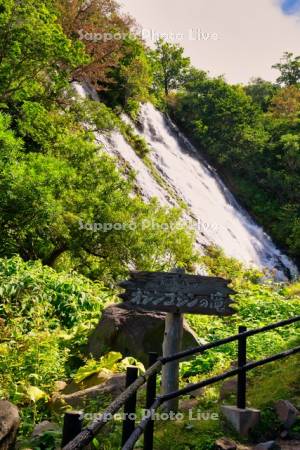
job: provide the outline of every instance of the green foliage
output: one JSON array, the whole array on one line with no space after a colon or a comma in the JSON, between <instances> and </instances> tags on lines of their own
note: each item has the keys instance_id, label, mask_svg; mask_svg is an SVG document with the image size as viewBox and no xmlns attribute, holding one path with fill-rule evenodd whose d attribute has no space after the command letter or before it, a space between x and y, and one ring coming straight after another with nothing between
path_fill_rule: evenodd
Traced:
<instances>
[{"instance_id":1,"label":"green foliage","mask_svg":"<svg viewBox=\"0 0 300 450\"><path fill-rule=\"evenodd\" d=\"M25 151L19 151L16 157L8 159L5 152L0 157L1 180L0 189L4 193L0 211L0 221L3 230L0 251L1 256L10 256L17 252L27 259L41 258L44 263L52 265L60 255L69 252L73 260L73 267L94 278L101 276L107 278L126 273L126 264L132 263L139 267L165 267L178 261L186 265L193 260L192 237L174 225L180 218L181 212L160 207L155 201L145 205L139 198L131 195L134 188L133 181L117 170L114 161L100 150L94 142L90 131L85 131L75 118L78 111L80 120L86 117L98 130L105 131L119 123L103 104L95 107L86 102L70 108L62 115L58 109L47 109L38 103L24 102L22 109L22 119L17 120L23 141L7 128L9 121L7 117L2 117L3 139L9 150L14 142ZM159 229L143 228L143 223L150 221L155 216ZM126 135L144 150L145 144L126 129ZM111 227L104 231L95 226L107 223ZM24 148L26 142L30 142L30 148ZM170 233L162 227L171 228Z\"/></svg>"},{"instance_id":2,"label":"green foliage","mask_svg":"<svg viewBox=\"0 0 300 450\"><path fill-rule=\"evenodd\" d=\"M162 90L167 97L171 90L176 89L182 85L188 76L190 65L190 59L184 56L184 49L177 45L166 42L161 38L156 44L156 49L149 55L153 67L154 81L154 86L159 97L159 91Z\"/></svg>"},{"instance_id":3,"label":"green foliage","mask_svg":"<svg viewBox=\"0 0 300 450\"><path fill-rule=\"evenodd\" d=\"M112 294L105 290L101 283L95 283L77 274L56 273L53 269L44 266L39 262L23 262L20 257L0 260L0 315L1 319L0 336L1 396L8 397L20 404L32 401L32 386L50 393L55 381L64 378L69 374L66 364L71 356L70 352L80 355L80 346L85 342L88 333L99 318L100 312L108 298L113 299Z\"/></svg>"},{"instance_id":4,"label":"green foliage","mask_svg":"<svg viewBox=\"0 0 300 450\"><path fill-rule=\"evenodd\" d=\"M1 334L0 360L1 374L1 398L7 398L18 405L22 407L39 402L39 406L43 406L45 396L33 391L33 387L37 388L43 392L51 393L53 389L53 384L57 380L66 378L67 374L66 365L69 355L69 350L67 347L67 342L68 338L67 334L57 331L56 335L49 331L41 331L41 320L36 329L33 325L32 331L27 334L21 334L19 321L17 318L15 323L10 321L10 330L6 327L2 325Z\"/></svg>"},{"instance_id":5,"label":"green foliage","mask_svg":"<svg viewBox=\"0 0 300 450\"><path fill-rule=\"evenodd\" d=\"M172 108L172 113L176 120L188 134L192 135L200 149L204 149L208 156L215 159L217 163L234 168L244 168L245 164L249 165L249 160L254 152L258 153L262 151L267 135L262 126L260 112L240 86L230 86L222 78L210 79L204 76L202 72L198 73L194 70L193 76L186 83L183 90L178 94Z\"/></svg>"},{"instance_id":6,"label":"green foliage","mask_svg":"<svg viewBox=\"0 0 300 450\"><path fill-rule=\"evenodd\" d=\"M71 373L80 380L100 371L123 371L127 365L139 364L131 358L126 358L120 362L121 354L108 354L99 361L90 360L83 366L75 371L70 368L70 359L76 355L80 356L74 335L84 332L78 322L83 322L90 327L95 322L108 294L101 285L97 285L78 275L57 274L54 270L44 267L39 263L24 263L18 257L10 261L2 261L1 282L5 287L5 294L9 301L5 302L5 326L1 328L0 361L6 369L3 373L1 381L2 396L7 396L22 407L24 416L23 432L27 434L33 428L28 424L50 416L42 393L50 394L55 380L66 378ZM297 285L258 284L259 273L246 269L232 259L228 259L228 271L226 271L226 258L220 250L212 249L203 259L209 267L212 274L233 277L233 287L237 290L238 314L228 318L192 315L188 316L188 320L199 336L208 341L220 339L236 332L238 325L242 323L250 328L260 327L269 323L296 315L300 304ZM292 398L290 392L297 384L295 377L297 371L293 367L291 359L290 371L286 371L284 363L274 366L271 371L260 369L251 378L248 401L254 407L271 405L274 396ZM184 448L190 438L195 448L204 449L210 448L216 438L224 435L220 421L197 421L190 423L187 417L182 422L170 423L158 422L156 428L156 448L169 448L166 443L165 427L171 430L180 428L181 432L174 441L179 448ZM237 356L235 345L229 344L181 364L181 375L193 382L228 369ZM251 361L297 345L299 338L296 324L288 327L249 338L248 343L248 356ZM59 321L54 307L51 316L43 313L51 310L48 303L55 304L56 292L60 293L60 285L65 286L65 277L69 280L69 286L78 286L78 302L82 316L78 315L77 324L70 330L64 316ZM112 449L117 448L120 437L120 423L115 423L109 436L110 444L104 439L103 445L111 445ZM199 407L206 411L218 411L214 398L208 391ZM80 292L86 292L90 305L96 304L97 309L82 306ZM103 407L105 399L99 400L92 411L97 412ZM34 315L30 305L33 291L36 296ZM276 383L276 396L272 381L276 376L285 383ZM30 317L31 329L26 321L26 314ZM32 393L37 393L36 404L32 399ZM18 307L14 307L15 299L18 299ZM86 411L90 410L88 405Z\"/></svg>"},{"instance_id":7,"label":"green foliage","mask_svg":"<svg viewBox=\"0 0 300 450\"><path fill-rule=\"evenodd\" d=\"M111 371L115 370L118 362L122 359L122 355L117 352L111 352L104 356L98 361L90 360L83 366L79 368L77 372L74 376L74 382L79 383L84 380L91 375L98 373L103 369Z\"/></svg>"},{"instance_id":8,"label":"green foliage","mask_svg":"<svg viewBox=\"0 0 300 450\"><path fill-rule=\"evenodd\" d=\"M267 407L262 411L260 421L256 428L250 432L251 439L255 441L255 442L260 441L269 441L276 438L280 432L280 423L277 415L273 407Z\"/></svg>"},{"instance_id":9,"label":"green foliage","mask_svg":"<svg viewBox=\"0 0 300 450\"><path fill-rule=\"evenodd\" d=\"M200 337L208 341L218 340L237 333L239 325L245 325L250 329L262 327L270 323L280 321L297 315L300 307L300 297L298 293L298 284L283 285L274 283L270 281L263 281L262 274L255 270L246 268L238 261L232 258L227 258L221 249L212 247L207 249L207 254L202 258L211 275L224 277L232 280L231 286L238 293L234 297L237 304L235 308L237 312L233 316L226 318L221 318L192 315L187 317L190 323ZM285 327L266 333L254 336L248 339L247 354L249 360L256 360L281 351L287 348L296 346L294 339L298 337L299 325L295 324L289 327ZM192 377L197 374L216 373L228 369L232 360L236 359L236 344L227 344L202 355L182 364L181 372L184 377ZM260 391L262 396L264 391Z\"/></svg>"},{"instance_id":10,"label":"green foliage","mask_svg":"<svg viewBox=\"0 0 300 450\"><path fill-rule=\"evenodd\" d=\"M28 0L21 2L14 0L1 0L0 21L0 40L2 49L0 65L0 102L22 101L38 97L45 100L67 85L71 72L77 66L89 60L84 54L83 48L80 42L73 43L65 36L52 11L46 6L46 2L35 0Z\"/></svg>"},{"instance_id":11,"label":"green foliage","mask_svg":"<svg viewBox=\"0 0 300 450\"><path fill-rule=\"evenodd\" d=\"M299 356L295 355L286 360L284 360L269 364L259 369L254 370L251 375L251 381L248 392L249 398L249 405L258 408L265 409L274 408L274 403L279 400L288 399L295 405L299 404L299 384L300 378L298 369L299 361ZM293 343L293 346L299 345L299 337L298 340ZM256 389L259 384L260 389Z\"/></svg>"},{"instance_id":12,"label":"green foliage","mask_svg":"<svg viewBox=\"0 0 300 450\"><path fill-rule=\"evenodd\" d=\"M153 82L153 71L144 44L136 37L131 36L123 40L123 56L120 60L118 65L109 71L109 75L113 82L108 84L107 89L100 95L113 107L121 107L134 118L137 116L140 104L150 100L150 92Z\"/></svg>"},{"instance_id":13,"label":"green foliage","mask_svg":"<svg viewBox=\"0 0 300 450\"><path fill-rule=\"evenodd\" d=\"M277 86L271 82L264 80L260 78L253 78L249 84L244 87L245 93L253 99L251 100L263 110L261 111L267 112L270 106L272 99L278 90L278 86Z\"/></svg>"},{"instance_id":14,"label":"green foliage","mask_svg":"<svg viewBox=\"0 0 300 450\"><path fill-rule=\"evenodd\" d=\"M80 383L87 378L98 373L101 377L102 371L104 379L106 379L114 373L120 372L124 372L128 366L137 366L142 373L145 369L142 363L131 357L122 358L121 353L115 352L109 352L109 353L101 357L99 361L96 361L92 359L88 360L84 366L81 366L75 374L73 378L76 383Z\"/></svg>"},{"instance_id":15,"label":"green foliage","mask_svg":"<svg viewBox=\"0 0 300 450\"><path fill-rule=\"evenodd\" d=\"M183 421L167 422L159 422L157 425L154 445L157 450L169 449L180 450L213 450L215 447L214 442L222 436L223 431L220 429L219 420L196 420L191 423L186 416Z\"/></svg>"},{"instance_id":16,"label":"green foliage","mask_svg":"<svg viewBox=\"0 0 300 450\"><path fill-rule=\"evenodd\" d=\"M73 8L66 4L66 17L57 17L56 4L29 0L21 3L5 0L0 15L1 24L0 41L4 43L0 65L0 96L5 113L0 113L0 137L2 145L0 160L0 189L3 194L0 210L0 223L2 231L0 241L0 257L20 255L27 260L41 259L47 265L77 270L94 279L101 278L108 282L126 274L128 265L138 268L163 268L175 263L189 265L195 258L192 247L193 237L174 226L180 220L180 212L162 208L155 202L146 204L137 196L132 195L135 189L133 176L122 169L117 169L116 164L98 145L93 132L108 133L122 125L110 108L99 102L78 99L68 86L71 76L89 62L82 43L71 33ZM119 91L113 105L133 106L132 114L140 102L148 99L148 86L152 85L151 70L143 44L137 39L128 38L123 42L119 65L113 69ZM84 25L100 23L97 2L92 2L88 9L78 11ZM124 125L123 132L139 153L144 155L148 150L146 144ZM117 3L102 5L107 24L110 9L117 15ZM157 217L159 229L144 228L143 223ZM124 21L115 16L112 23L128 30ZM175 231L163 230L163 224ZM106 231L98 228L107 224ZM109 63L105 69L113 70ZM98 59L91 62L100 65ZM87 45L86 50L93 53Z\"/></svg>"},{"instance_id":17,"label":"green foliage","mask_svg":"<svg viewBox=\"0 0 300 450\"><path fill-rule=\"evenodd\" d=\"M285 52L280 62L271 67L280 71L280 75L277 79L277 82L286 86L296 85L300 85L300 56L294 56L293 53Z\"/></svg>"},{"instance_id":18,"label":"green foliage","mask_svg":"<svg viewBox=\"0 0 300 450\"><path fill-rule=\"evenodd\" d=\"M227 257L221 248L211 245L206 248L205 254L202 258L203 263L210 273L215 276L220 276L226 279L232 280L236 286L249 280L250 282L254 283L258 283L263 275L258 270L253 268L247 269L241 262L234 258Z\"/></svg>"},{"instance_id":19,"label":"green foliage","mask_svg":"<svg viewBox=\"0 0 300 450\"><path fill-rule=\"evenodd\" d=\"M150 151L150 149L145 139L135 133L131 125L127 124L122 121L120 121L119 127L124 137L129 144L135 151L140 158L145 158Z\"/></svg>"},{"instance_id":20,"label":"green foliage","mask_svg":"<svg viewBox=\"0 0 300 450\"><path fill-rule=\"evenodd\" d=\"M59 431L47 431L45 432L40 436L26 440L22 441L20 448L21 449L25 449L23 450L30 448L33 450L54 450L58 448L60 446L62 438L62 434L61 430L57 430Z\"/></svg>"},{"instance_id":21,"label":"green foliage","mask_svg":"<svg viewBox=\"0 0 300 450\"><path fill-rule=\"evenodd\" d=\"M99 315L105 292L102 282L93 283L78 274L72 274L58 273L52 269L43 265L38 261L25 262L19 257L14 257L13 259L0 259L0 279L1 287L0 291L1 301L0 309L1 317L9 324L10 316L14 319L19 318L22 331L30 331L41 319L47 323L47 329L50 330L60 324L64 327L69 328L80 324L82 320L88 321ZM44 323L41 328L45 331ZM101 294L102 301L98 301Z\"/></svg>"},{"instance_id":22,"label":"green foliage","mask_svg":"<svg viewBox=\"0 0 300 450\"><path fill-rule=\"evenodd\" d=\"M228 362L225 355L220 352L213 351L209 351L199 357L194 358L192 362L185 362L181 363L180 368L180 372L183 378L197 377L198 378L200 374L210 374L213 372L221 372L223 367L225 367Z\"/></svg>"},{"instance_id":23,"label":"green foliage","mask_svg":"<svg viewBox=\"0 0 300 450\"><path fill-rule=\"evenodd\" d=\"M184 209L162 208L155 199L145 203L136 193L134 174L125 167L118 169L115 161L104 152L94 137L119 129L162 186L163 182L149 162L147 144L116 116L116 112L125 111L136 119L140 102L151 100L164 106L166 94L174 117L205 153L223 169L236 191L255 215L266 225L276 239L296 255L300 250L299 189L299 58L287 53L284 61L275 67L282 71L278 82L287 86L283 89L258 79L246 87L228 85L223 79L209 79L204 72L191 68L182 48L160 41L154 51L147 49L140 40L127 37L120 42L97 43L80 41L78 31L96 31L129 32L131 20L120 16L118 5L113 1L93 1L85 8L76 0L69 2L0 0L0 189L1 193L0 222L0 396L11 400L20 407L22 416L21 435L30 435L35 422L54 417L49 401L55 389L55 381L72 379L79 382L95 373L124 371L128 365L142 366L130 356L122 360L120 354L107 354L100 361L88 360L81 354L89 333L97 322L104 306L115 299L115 291L108 290L133 267L138 270L168 270L176 265L192 270L199 259L193 248L194 236L179 226ZM192 315L188 319L201 338L211 341L236 332L238 324L256 327L297 314L299 310L299 285L274 285L263 278L264 274L245 268L236 260L227 258L219 249L209 248L201 261L211 274L231 278L237 293L237 314L226 319ZM191 427L185 418L180 424L158 424L155 448L193 448L208 450L222 431L218 422L202 422ZM184 378L198 379L228 368L236 356L236 347L228 345L183 364L180 371ZM250 338L248 358L252 359L295 346L297 326ZM73 79L90 81L97 89L103 102L79 99L68 84ZM23 446L34 448L54 448L59 445L60 432L46 434L36 442L23 442ZM276 398L293 388L295 370L286 372L283 367L273 369L274 379L285 378L287 387L275 391ZM271 387L262 371L260 383L268 393L262 399L260 391L250 391L249 401L257 406L271 400ZM103 438L106 448L117 448L120 441L120 424L115 424L113 437ZM106 398L86 407L96 412L110 400ZM214 393L204 399L203 405L214 405Z\"/></svg>"}]
</instances>

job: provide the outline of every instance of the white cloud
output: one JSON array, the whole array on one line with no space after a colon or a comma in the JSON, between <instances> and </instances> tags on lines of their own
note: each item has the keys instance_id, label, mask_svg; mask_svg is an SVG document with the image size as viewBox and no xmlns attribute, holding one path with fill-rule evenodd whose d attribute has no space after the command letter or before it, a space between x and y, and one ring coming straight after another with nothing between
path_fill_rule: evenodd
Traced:
<instances>
[{"instance_id":1,"label":"white cloud","mask_svg":"<svg viewBox=\"0 0 300 450\"><path fill-rule=\"evenodd\" d=\"M277 0L150 0L126 0L122 9L131 13L144 28L149 29L162 33L184 33L184 39L180 42L195 66L209 71L213 75L225 74L227 80L234 83L239 82L247 82L252 76L259 76L273 81L277 75L276 71L271 69L271 65L279 61L284 51L290 51L300 55L300 22L297 17L284 15ZM189 39L189 29L198 29L206 33L217 33L218 39L199 40L193 41Z\"/></svg>"}]
</instances>

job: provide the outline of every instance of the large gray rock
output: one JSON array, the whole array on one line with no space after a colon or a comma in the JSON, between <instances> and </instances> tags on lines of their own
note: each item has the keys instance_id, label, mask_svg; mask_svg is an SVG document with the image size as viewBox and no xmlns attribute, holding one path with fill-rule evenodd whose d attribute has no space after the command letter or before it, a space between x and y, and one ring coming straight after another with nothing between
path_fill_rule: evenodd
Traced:
<instances>
[{"instance_id":1,"label":"large gray rock","mask_svg":"<svg viewBox=\"0 0 300 450\"><path fill-rule=\"evenodd\" d=\"M7 401L0 401L0 450L9 450L15 447L14 445L20 421L18 410L16 406Z\"/></svg>"},{"instance_id":2,"label":"large gray rock","mask_svg":"<svg viewBox=\"0 0 300 450\"><path fill-rule=\"evenodd\" d=\"M88 351L94 358L98 358L109 350L118 351L124 356L132 356L146 364L148 363L148 352L156 352L161 356L165 322L165 313L150 311L125 309L127 308L121 304L110 306L103 311L102 317L97 327L91 336L88 343ZM184 328L182 345L182 349L195 347L200 344L196 335L186 322L184 322Z\"/></svg>"},{"instance_id":3,"label":"large gray rock","mask_svg":"<svg viewBox=\"0 0 300 450\"><path fill-rule=\"evenodd\" d=\"M276 412L279 419L284 426L284 427L288 429L291 428L296 421L300 414L296 407L287 400L280 400L276 402L275 407Z\"/></svg>"}]
</instances>

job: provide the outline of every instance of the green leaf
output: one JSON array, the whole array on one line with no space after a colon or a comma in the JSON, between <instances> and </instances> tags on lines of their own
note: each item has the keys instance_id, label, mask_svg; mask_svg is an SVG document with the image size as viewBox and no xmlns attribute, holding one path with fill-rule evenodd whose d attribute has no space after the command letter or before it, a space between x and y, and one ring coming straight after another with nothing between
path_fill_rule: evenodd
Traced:
<instances>
[{"instance_id":1,"label":"green leaf","mask_svg":"<svg viewBox=\"0 0 300 450\"><path fill-rule=\"evenodd\" d=\"M37 387L35 386L30 386L26 388L25 393L30 400L34 403L38 402L40 400L44 399L48 399L48 395L43 391Z\"/></svg>"}]
</instances>

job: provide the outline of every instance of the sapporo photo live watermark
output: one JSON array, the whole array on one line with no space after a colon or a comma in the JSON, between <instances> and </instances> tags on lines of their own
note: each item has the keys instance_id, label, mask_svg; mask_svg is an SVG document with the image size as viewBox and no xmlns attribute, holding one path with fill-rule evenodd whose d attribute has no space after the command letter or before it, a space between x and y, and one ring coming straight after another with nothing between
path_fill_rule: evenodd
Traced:
<instances>
[{"instance_id":1,"label":"sapporo photo live watermark","mask_svg":"<svg viewBox=\"0 0 300 450\"><path fill-rule=\"evenodd\" d=\"M200 27L196 27L177 32L171 31L165 32L161 32L157 30L148 28L141 28L136 33L128 32L124 33L120 32L115 33L111 32L89 32L82 29L78 30L79 39L83 41L87 41L96 43L114 41L121 41L129 38L133 40L140 39L154 43L162 39L170 43L181 43L185 41L196 41L200 42L215 41L221 40L218 33L204 30Z\"/></svg>"},{"instance_id":2,"label":"sapporo photo live watermark","mask_svg":"<svg viewBox=\"0 0 300 450\"><path fill-rule=\"evenodd\" d=\"M219 414L215 412L190 409L187 412L187 414L183 414L182 412L154 412L147 409L143 409L140 414L132 413L126 413L122 412L114 414L108 413L83 413L82 418L88 421L92 421L100 419L105 422L109 422L113 420L118 421L122 421L128 419L134 421L150 418L155 421L181 421L185 420L192 421L208 421L212 420L217 421L220 419Z\"/></svg>"},{"instance_id":3,"label":"sapporo photo live watermark","mask_svg":"<svg viewBox=\"0 0 300 450\"><path fill-rule=\"evenodd\" d=\"M124 223L116 222L115 223L109 222L85 222L81 220L78 221L79 230L83 230L97 233L98 232L107 233L113 231L134 231L139 230L143 231L152 230L160 230L171 231L183 229L187 230L204 232L207 231L217 232L221 226L216 223L208 223L201 220L188 220L184 222L172 223L164 223L158 222L154 219L145 219L140 222L133 221Z\"/></svg>"}]
</instances>

